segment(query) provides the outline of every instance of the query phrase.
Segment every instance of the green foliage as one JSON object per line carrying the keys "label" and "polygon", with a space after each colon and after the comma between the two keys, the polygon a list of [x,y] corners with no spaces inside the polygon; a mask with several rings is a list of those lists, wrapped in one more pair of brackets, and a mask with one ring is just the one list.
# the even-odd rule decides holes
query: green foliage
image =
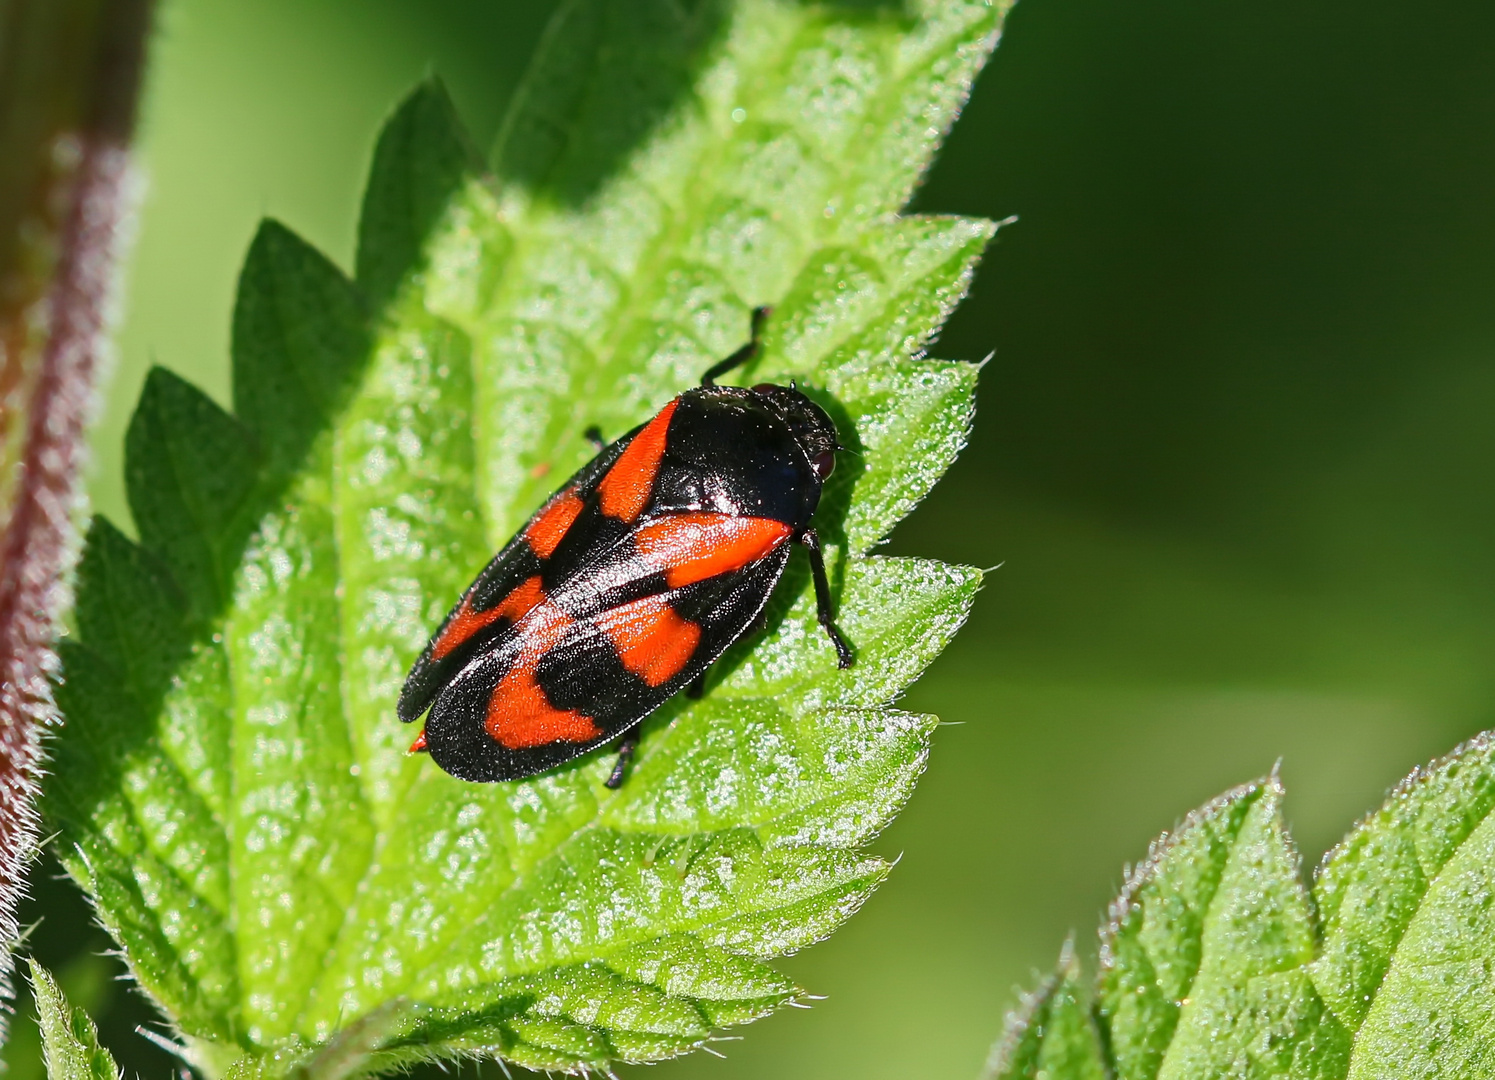
{"label": "green foliage", "polygon": [[94,1025],[83,1010],[72,1008],[49,973],[33,961],[30,965],[31,981],[48,1076],[52,1080],[119,1080],[121,1073],[107,1050],[100,1046]]}
{"label": "green foliage", "polygon": [[[96,521],[79,574],[77,638],[65,647],[65,714],[46,811],[65,835],[67,869],[87,888],[140,983],[181,1032],[184,1055],[209,1075],[346,1077],[429,1058],[496,1054],[535,1068],[570,1069],[673,1056],[793,998],[798,989],[763,962],[821,939],[859,906],[889,867],[861,849],[902,804],[923,766],[934,719],[889,707],[963,622],[981,578],[976,570],[868,554],[954,460],[970,423],[977,368],[925,358],[922,351],[963,292],[994,227],[980,220],[896,217],[994,42],[1001,9],[979,1],[933,0],[902,6],[577,0],[554,26],[484,171],[440,86],[420,87],[389,121],[373,156],[353,281],[279,224],[265,223],[245,260],[233,326],[233,416],[165,371],[149,378],[127,440],[127,478],[141,543]],[[560,479],[587,458],[586,427],[621,435],[745,339],[750,309],[774,305],[763,356],[743,379],[795,379],[831,411],[854,450],[828,488],[820,516],[841,622],[859,661],[844,672],[815,623],[806,565],[792,563],[763,634],[719,663],[703,701],[674,701],[646,724],[636,770],[620,792],[607,791],[605,753],[523,783],[468,785],[409,754],[392,706],[407,667],[458,592]]]}
{"label": "green foliage", "polygon": [[1010,1019],[1006,1039],[995,1048],[987,1073],[991,1080],[1050,1080],[1055,1077],[1077,1080],[1106,1080],[1097,1033],[1080,980],[1080,971],[1070,943],[1065,944],[1057,973],[1024,1001],[1021,1010]]}
{"label": "green foliage", "polygon": [[1102,933],[1101,968],[1093,993],[1086,993],[1072,960],[1009,1021],[1009,1034],[989,1073],[993,1080],[1037,1076],[1066,1080],[1112,1075],[1121,1080],[1176,1080],[1202,1076],[1364,1079],[1412,1076],[1468,1080],[1495,1075],[1495,996],[1488,972],[1495,959],[1495,819],[1495,741],[1487,733],[1400,784],[1382,808],[1363,821],[1325,858],[1310,892],[1302,887],[1298,863],[1281,816],[1282,789],[1275,776],[1234,790],[1190,815],[1131,875]]}

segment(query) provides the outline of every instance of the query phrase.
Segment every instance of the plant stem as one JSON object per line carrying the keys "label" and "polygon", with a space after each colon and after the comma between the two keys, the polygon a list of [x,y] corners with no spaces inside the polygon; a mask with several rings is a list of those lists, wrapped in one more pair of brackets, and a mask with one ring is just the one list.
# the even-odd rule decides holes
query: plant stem
{"label": "plant stem", "polygon": [[118,262],[135,198],[130,146],[142,76],[152,0],[0,0],[0,944],[0,978],[9,979],[11,944],[16,941],[15,906],[36,841],[35,791],[39,767],[41,727],[55,719],[49,684],[56,665],[53,643],[58,619],[70,596],[66,580],[76,554],[84,439],[105,357]]}

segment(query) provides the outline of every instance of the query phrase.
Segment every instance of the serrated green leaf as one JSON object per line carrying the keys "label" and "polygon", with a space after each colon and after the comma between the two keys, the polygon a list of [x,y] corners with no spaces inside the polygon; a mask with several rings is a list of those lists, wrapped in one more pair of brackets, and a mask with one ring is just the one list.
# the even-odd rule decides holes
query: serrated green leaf
{"label": "serrated green leaf", "polygon": [[1397,1076],[1481,1078],[1495,1076],[1495,989],[1487,973],[1495,962],[1495,927],[1491,914],[1495,904],[1495,820],[1495,740],[1486,732],[1441,761],[1408,776],[1381,810],[1364,821],[1325,860],[1315,892],[1325,919],[1325,943],[1314,981],[1356,1035],[1348,1076],[1353,1080]]}
{"label": "serrated green leaf", "polygon": [[996,1048],[984,1074],[984,1080],[1107,1080],[1098,1035],[1081,980],[1080,969],[1069,944],[1065,945],[1057,972],[1034,993],[1025,997],[1019,1008],[1007,1017],[1007,1032]]}
{"label": "serrated green leaf", "polygon": [[[386,124],[378,144],[360,216],[355,278],[374,310],[383,310],[407,275],[426,262],[426,245],[454,200],[481,166],[481,157],[468,141],[447,95],[434,81],[411,95]],[[450,254],[446,258],[433,260],[450,265]],[[473,267],[480,275],[486,267]]]}
{"label": "serrated green leaf", "polygon": [[[228,773],[208,755],[188,756],[181,765],[172,750],[172,733],[183,726],[169,704],[154,731],[150,715],[125,690],[116,668],[87,647],[65,640],[58,651],[68,678],[58,689],[58,703],[67,719],[68,737],[56,740],[52,775],[45,794],[48,817],[73,843],[60,853],[70,873],[92,894],[103,924],[124,950],[141,984],[182,1027],[205,1036],[228,1038],[238,1025],[238,986],[235,942],[229,930],[229,841],[220,815],[192,784],[220,782]],[[204,696],[202,712],[190,718],[195,730],[199,718],[219,727],[202,734],[227,741],[226,713]],[[194,673],[214,651],[206,648],[186,664],[184,680],[168,699],[195,682]]]}
{"label": "serrated green leaf", "polygon": [[[1190,815],[1173,835],[1163,837],[1129,880],[1104,929],[1095,1004],[1109,1073],[1121,1080],[1207,1076],[1387,1080],[1406,1077],[1476,1080],[1495,1076],[1495,945],[1495,738],[1487,732],[1428,768],[1415,771],[1323,861],[1309,902],[1280,814],[1282,790],[1275,777],[1234,790]],[[1050,1038],[1030,1026],[1009,1038],[1006,1062],[1027,1061],[1030,1068],[996,1075],[1032,1076]],[[1092,1075],[1084,1067],[1042,1065],[1053,1080]],[[1050,987],[1074,980],[1068,969]]]}
{"label": "serrated green leaf", "polygon": [[128,539],[105,519],[97,518],[89,528],[77,574],[78,597],[74,613],[80,636],[118,675],[122,691],[130,695],[134,703],[148,711],[160,699],[189,646],[186,600],[166,564]]}
{"label": "serrated green leaf", "polygon": [[[439,83],[425,83],[393,115],[378,143],[360,225],[356,282],[275,222],[262,227],[246,259],[233,323],[234,417],[163,372],[151,378],[130,434],[130,491],[142,545],[99,522],[81,576],[79,639],[67,652],[67,726],[49,810],[73,848],[66,862],[207,1075],[344,1077],[454,1055],[495,1054],[532,1067],[568,1070],[669,1057],[792,999],[799,991],[764,963],[822,938],[859,907],[889,868],[860,849],[892,818],[923,769],[934,720],[889,708],[963,623],[981,579],[976,570],[866,554],[927,491],[965,443],[978,368],[924,358],[924,349],[963,293],[993,227],[982,220],[896,217],[994,41],[1001,8],[963,0],[861,9],[770,0],[694,4],[575,0],[560,15],[503,128],[490,174],[478,162]],[[620,792],[607,790],[605,753],[518,784],[464,784],[413,756],[392,708],[409,664],[460,590],[551,489],[590,454],[581,432],[596,423],[612,437],[636,425],[744,340],[751,308],[774,306],[762,355],[740,378],[795,380],[832,414],[850,446],[818,513],[841,624],[859,661],[844,672],[816,622],[807,566],[797,555],[775,595],[766,631],[724,656],[702,701],[674,700],[645,724],[635,768]]]}
{"label": "serrated green leaf", "polygon": [[[201,621],[209,620],[225,603],[243,542],[254,524],[250,497],[259,462],[251,434],[200,391],[164,369],[155,368],[149,374],[126,438],[126,484],[142,545],[170,564],[175,582],[183,589],[194,616]],[[213,468],[203,468],[203,461],[214,462]]]}
{"label": "serrated green leaf", "polygon": [[1206,1074],[1334,1076],[1349,1042],[1341,1025],[1323,1006],[1306,971],[1314,950],[1314,928],[1310,908],[1281,816],[1282,790],[1275,777],[1239,790],[1206,807],[1149,861],[1117,904],[1115,928],[1106,939],[1108,959],[1101,997],[1103,1016],[1114,1017],[1123,1007],[1124,995],[1152,969],[1156,994],[1177,1003],[1177,1016],[1172,1031],[1160,1038],[1162,1027],[1108,1023],[1120,1076],[1155,1076],[1169,1080]]}
{"label": "serrated green leaf", "polygon": [[119,1080],[122,1074],[109,1053],[99,1044],[95,1026],[83,1010],[71,1008],[53,978],[44,968],[32,961],[30,967],[33,997],[37,1010],[48,1077],[52,1080]]}
{"label": "serrated green leaf", "polygon": [[[239,420],[252,432],[267,460],[271,478],[302,468],[316,438],[322,435],[351,392],[368,356],[365,299],[331,262],[279,223],[265,220],[253,240],[241,273],[232,326],[232,374],[234,410]],[[198,463],[203,470],[217,470],[218,463],[203,456]]]}

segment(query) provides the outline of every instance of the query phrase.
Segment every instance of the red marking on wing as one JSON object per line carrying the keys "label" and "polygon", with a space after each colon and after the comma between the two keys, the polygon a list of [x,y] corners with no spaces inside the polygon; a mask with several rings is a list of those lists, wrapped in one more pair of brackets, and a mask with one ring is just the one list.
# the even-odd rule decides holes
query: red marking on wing
{"label": "red marking on wing", "polygon": [[409,748],[408,753],[414,754],[428,751],[428,747],[424,731],[422,731]]}
{"label": "red marking on wing", "polygon": [[523,749],[559,742],[586,742],[603,734],[592,718],[574,710],[561,710],[553,707],[536,679],[536,667],[541,657],[560,640],[574,622],[567,614],[548,604],[538,608],[522,629],[524,640],[521,653],[510,670],[499,682],[489,699],[485,728],[494,740],[509,749]]}
{"label": "red marking on wing", "polygon": [[739,569],[769,554],[789,539],[792,531],[788,525],[773,519],[737,516],[713,513],[689,513],[671,516],[642,526],[635,535],[636,546],[642,558],[664,571],[669,588],[678,588],[721,574]]}
{"label": "red marking on wing", "polygon": [[584,507],[582,499],[568,489],[560,493],[542,509],[524,530],[524,535],[528,544],[541,559],[548,559],[559,544]]}
{"label": "red marking on wing", "polygon": [[701,627],[677,614],[664,597],[656,595],[640,599],[606,611],[596,618],[596,625],[608,636],[618,653],[625,668],[641,678],[651,687],[658,687],[680,672],[690,660],[701,638]]}
{"label": "red marking on wing", "polygon": [[457,612],[442,630],[433,647],[433,659],[441,660],[480,630],[503,618],[516,622],[546,598],[540,576],[532,576],[514,589],[495,607],[480,611],[472,609],[470,596],[464,599]]}
{"label": "red marking on wing", "polygon": [[598,485],[599,501],[603,514],[631,523],[639,516],[649,497],[665,449],[667,429],[678,403],[678,398],[665,406],[633,439]]}

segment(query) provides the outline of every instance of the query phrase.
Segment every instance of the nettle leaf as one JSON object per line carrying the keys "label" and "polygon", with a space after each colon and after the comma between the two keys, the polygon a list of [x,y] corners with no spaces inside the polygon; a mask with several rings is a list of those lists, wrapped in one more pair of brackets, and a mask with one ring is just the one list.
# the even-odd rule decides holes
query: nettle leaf
{"label": "nettle leaf", "polygon": [[1062,1078],[1077,1080],[1107,1080],[1098,1035],[1081,979],[1081,973],[1070,943],[1066,943],[1056,973],[1035,992],[1025,997],[1019,1008],[1008,1016],[1006,1038],[995,1047],[985,1075],[993,1080],[1056,1080]]}
{"label": "nettle leaf", "polygon": [[[1495,1077],[1495,823],[1495,738],[1487,732],[1426,769],[1416,770],[1325,859],[1309,892],[1302,887],[1298,860],[1282,822],[1280,785],[1274,776],[1234,790],[1190,815],[1174,834],[1161,838],[1129,879],[1102,933],[1100,972],[1093,990],[1082,986],[1072,961],[1009,1021],[1009,1035],[989,1074],[993,1078],[1046,1076],[1053,1080],[1109,1075],[1122,1080],[1173,1080],[1201,1076],[1348,1078],[1416,1077],[1467,1080]],[[1078,1037],[1081,1015],[1097,1024],[1099,1039]]]}
{"label": "nettle leaf", "polygon": [[49,1080],[120,1080],[121,1073],[110,1054],[99,1044],[95,1026],[83,1010],[71,1007],[53,978],[45,969],[32,961],[30,967],[33,995]]}
{"label": "nettle leaf", "polygon": [[[138,980],[180,1031],[184,1055],[206,1074],[352,1076],[425,1059],[494,1054],[535,1068],[573,1070],[670,1057],[793,999],[800,991],[764,962],[821,939],[858,908],[889,868],[862,848],[893,816],[922,770],[935,720],[889,707],[961,626],[981,580],[977,570],[868,554],[952,462],[970,426],[977,366],[923,356],[995,230],[984,220],[897,217],[995,41],[1002,7],[975,0],[925,0],[905,5],[575,0],[554,25],[485,166],[438,84],[419,87],[388,122],[373,156],[353,281],[281,225],[266,222],[248,253],[233,322],[233,415],[168,373],[152,374],[127,437],[127,473],[140,544],[97,521],[80,572],[76,639],[66,644],[65,714],[47,810],[65,838],[67,867],[91,894]],[[762,632],[719,662],[702,701],[675,700],[645,724],[637,765],[620,792],[605,789],[606,753],[522,783],[464,784],[414,756],[393,707],[407,668],[458,593],[558,482],[590,456],[586,428],[622,435],[746,340],[751,309],[774,306],[762,356],[739,375],[746,382],[793,379],[828,409],[851,445],[818,514],[840,620],[859,661],[844,672],[815,620],[807,565],[795,556]]]}

